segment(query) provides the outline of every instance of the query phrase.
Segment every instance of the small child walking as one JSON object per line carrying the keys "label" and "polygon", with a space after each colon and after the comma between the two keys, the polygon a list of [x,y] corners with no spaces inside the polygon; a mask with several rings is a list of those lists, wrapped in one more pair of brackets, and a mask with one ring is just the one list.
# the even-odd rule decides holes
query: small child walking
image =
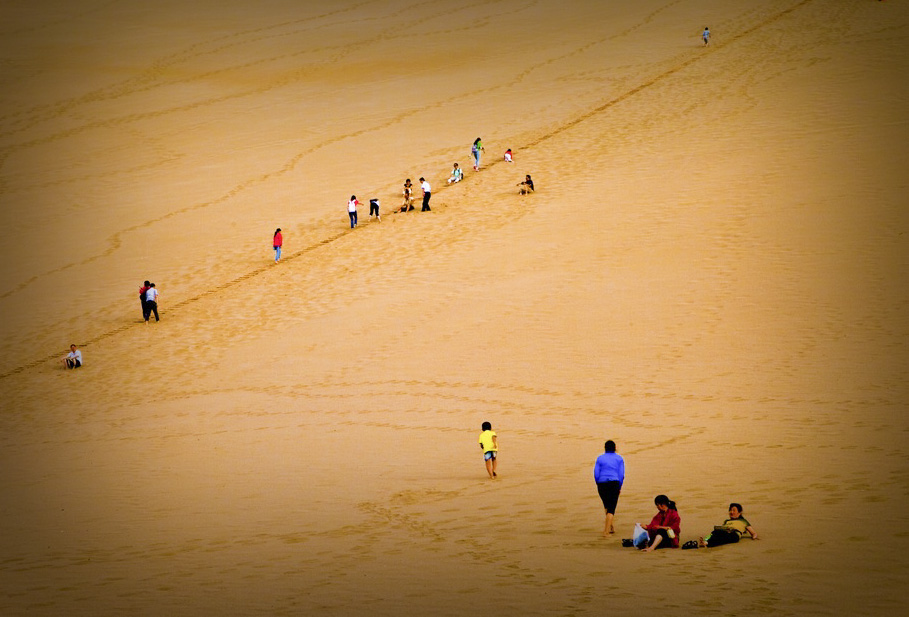
{"label": "small child walking", "polygon": [[496,469],[497,463],[497,435],[492,429],[491,423],[487,421],[482,423],[481,427],[482,431],[479,436],[479,447],[483,450],[486,469],[489,476],[492,479],[497,477]]}

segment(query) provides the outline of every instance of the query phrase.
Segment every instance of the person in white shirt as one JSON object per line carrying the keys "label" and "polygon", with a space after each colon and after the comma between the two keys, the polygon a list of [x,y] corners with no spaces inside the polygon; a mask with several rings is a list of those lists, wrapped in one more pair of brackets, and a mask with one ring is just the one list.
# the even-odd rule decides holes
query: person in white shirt
{"label": "person in white shirt", "polygon": [[360,202],[359,202],[354,194],[349,201],[348,206],[348,213],[350,220],[350,228],[352,229],[357,226],[357,208]]}
{"label": "person in white shirt", "polygon": [[420,177],[421,187],[423,194],[422,206],[421,211],[423,212],[432,210],[429,205],[431,195],[431,187],[429,183],[424,179],[426,178]]}
{"label": "person in white shirt", "polygon": [[75,344],[71,344],[70,351],[63,360],[65,367],[69,369],[75,369],[82,366],[82,355],[81,350],[78,350]]}
{"label": "person in white shirt", "polygon": [[154,312],[156,322],[160,320],[158,312],[158,304],[157,302],[159,294],[154,283],[151,283],[149,288],[146,292],[146,300],[145,323],[148,324],[151,312]]}
{"label": "person in white shirt", "polygon": [[709,45],[710,34],[709,27],[705,27],[705,28],[702,34],[702,38],[704,43],[704,47]]}

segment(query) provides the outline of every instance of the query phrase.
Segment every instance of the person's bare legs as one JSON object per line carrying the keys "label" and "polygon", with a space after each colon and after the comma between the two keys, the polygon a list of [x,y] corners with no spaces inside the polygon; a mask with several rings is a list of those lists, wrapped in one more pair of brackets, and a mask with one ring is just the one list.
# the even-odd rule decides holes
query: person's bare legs
{"label": "person's bare legs", "polygon": [[657,549],[663,538],[662,535],[657,535],[654,539],[652,544],[648,547],[642,550],[644,552],[650,552]]}
{"label": "person's bare legs", "polygon": [[497,457],[492,458],[492,476],[493,478],[497,477],[496,468],[497,470]]}
{"label": "person's bare legs", "polygon": [[494,464],[494,459],[487,459],[485,462],[488,475],[491,480],[494,476],[493,466]]}
{"label": "person's bare legs", "polygon": [[614,514],[608,513],[608,511],[605,515],[605,521],[603,533],[604,536],[615,533],[613,522],[614,520]]}

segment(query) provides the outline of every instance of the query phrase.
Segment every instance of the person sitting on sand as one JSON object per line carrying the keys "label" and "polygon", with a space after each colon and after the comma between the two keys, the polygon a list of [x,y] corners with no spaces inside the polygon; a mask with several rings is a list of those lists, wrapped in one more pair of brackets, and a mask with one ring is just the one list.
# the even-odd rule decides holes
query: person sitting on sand
{"label": "person sitting on sand", "polygon": [[733,502],[729,506],[729,516],[722,525],[714,527],[713,532],[696,540],[690,540],[683,545],[682,549],[704,548],[739,542],[740,538],[747,532],[754,541],[758,539],[757,533],[751,525],[749,521],[742,516],[743,509],[741,504]]}
{"label": "person sitting on sand", "polygon": [[413,189],[411,179],[407,178],[405,181],[403,189],[403,203],[400,209],[400,212],[406,212],[414,210],[413,201]]}
{"label": "person sitting on sand", "polygon": [[513,156],[512,151],[510,148],[505,152],[504,157],[505,162],[510,163],[514,162],[513,161]]}
{"label": "person sitting on sand", "polygon": [[527,174],[524,181],[517,184],[520,188],[519,193],[523,195],[529,194],[534,191],[534,184],[531,175]]}
{"label": "person sitting on sand", "polygon": [[459,167],[458,163],[454,163],[449,179],[447,181],[448,184],[456,183],[461,181],[463,177],[463,171]]}
{"label": "person sitting on sand", "polygon": [[82,355],[81,350],[78,350],[76,344],[71,344],[70,351],[63,360],[65,368],[72,369],[80,368],[82,365]]}
{"label": "person sitting on sand", "polygon": [[680,532],[680,517],[677,511],[676,504],[665,495],[656,496],[654,502],[658,509],[658,513],[653,518],[650,524],[642,527],[648,532],[650,543],[642,552],[649,552],[662,548],[678,548]]}

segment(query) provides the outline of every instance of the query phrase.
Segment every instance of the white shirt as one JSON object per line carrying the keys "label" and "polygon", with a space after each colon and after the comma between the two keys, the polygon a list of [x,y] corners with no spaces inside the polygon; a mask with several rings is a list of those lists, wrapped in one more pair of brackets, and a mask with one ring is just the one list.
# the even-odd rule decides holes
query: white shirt
{"label": "white shirt", "polygon": [[431,188],[430,184],[426,181],[424,180],[421,185],[421,188],[424,192],[429,193],[431,192]]}
{"label": "white shirt", "polygon": [[74,352],[70,352],[67,357],[68,359],[77,361],[81,364],[83,364],[82,355],[81,350],[77,350]]}
{"label": "white shirt", "polygon": [[149,288],[146,293],[146,301],[153,302],[157,302],[158,291],[154,288]]}
{"label": "white shirt", "polygon": [[350,200],[348,204],[348,212],[356,212],[357,210],[357,206],[359,202],[356,200]]}

